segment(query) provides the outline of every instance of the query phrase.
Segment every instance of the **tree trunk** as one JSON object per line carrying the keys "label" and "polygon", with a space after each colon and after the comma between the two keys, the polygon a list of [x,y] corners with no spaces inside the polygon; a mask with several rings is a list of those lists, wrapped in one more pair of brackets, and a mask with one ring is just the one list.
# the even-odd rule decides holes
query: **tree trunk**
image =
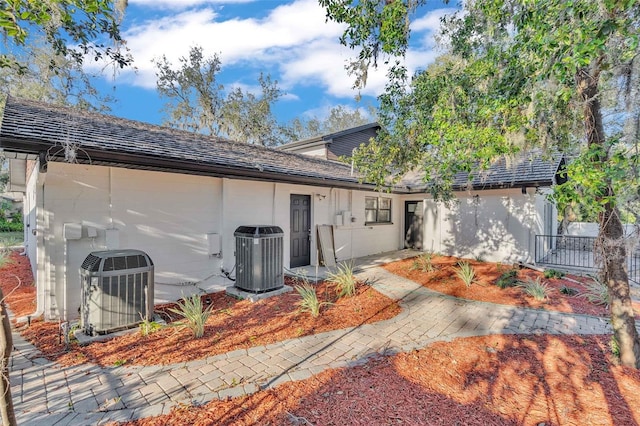
{"label": "tree trunk", "polygon": [[631,301],[627,269],[627,252],[624,239],[624,229],[620,219],[618,209],[610,203],[606,203],[605,210],[600,216],[599,248],[602,252],[603,266],[602,274],[608,288],[610,303],[611,320],[613,331],[619,347],[621,364],[626,366],[640,368],[640,343],[635,325],[635,317]]}
{"label": "tree trunk", "polygon": [[[601,278],[607,286],[609,297],[611,320],[614,336],[619,346],[620,358],[622,365],[640,369],[640,343],[635,325],[635,317],[631,301],[627,267],[627,253],[624,236],[624,230],[616,204],[615,195],[611,179],[607,179],[602,183],[603,195],[600,201],[607,199],[603,211],[599,217],[600,224],[596,247],[597,253],[602,261]],[[576,79],[578,90],[584,102],[584,116],[588,146],[592,148],[600,148],[598,155],[592,158],[594,168],[604,168],[608,159],[608,153],[602,118],[599,88],[599,76],[600,72],[597,61],[592,70],[583,69],[579,70]]]}
{"label": "tree trunk", "polygon": [[2,290],[0,288],[0,314],[2,322],[0,329],[0,349],[2,356],[0,363],[1,374],[0,383],[0,412],[2,420],[2,424],[6,426],[13,426],[17,425],[12,401],[9,377],[9,369],[8,369],[11,351],[13,346],[9,317],[7,313]]}

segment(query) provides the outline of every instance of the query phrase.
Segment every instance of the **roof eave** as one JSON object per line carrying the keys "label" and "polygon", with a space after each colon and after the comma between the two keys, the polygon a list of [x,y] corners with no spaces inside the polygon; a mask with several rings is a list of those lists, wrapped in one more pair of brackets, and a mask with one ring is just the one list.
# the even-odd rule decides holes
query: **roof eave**
{"label": "roof eave", "polygon": [[[355,178],[351,179],[329,178],[276,172],[257,168],[237,167],[211,163],[202,163],[178,159],[172,159],[145,154],[124,153],[92,149],[82,149],[77,155],[77,162],[81,164],[116,166],[132,169],[149,170],[214,177],[300,184],[349,189],[375,190],[375,185],[360,182]],[[49,153],[49,161],[63,162],[65,158],[50,151],[52,145],[33,140],[5,137],[0,138],[0,146],[8,152],[16,152],[37,155]]]}
{"label": "roof eave", "polygon": [[[509,184],[486,184],[488,185],[475,184],[470,186],[464,185],[454,185],[452,189],[456,192],[462,192],[471,190],[474,191],[490,190],[513,189],[529,188],[550,187],[554,185],[554,183],[550,181],[531,181],[529,182],[521,182]],[[428,185],[422,185],[420,186],[404,186],[405,190],[402,192],[409,194],[420,194],[429,192],[429,188]]]}

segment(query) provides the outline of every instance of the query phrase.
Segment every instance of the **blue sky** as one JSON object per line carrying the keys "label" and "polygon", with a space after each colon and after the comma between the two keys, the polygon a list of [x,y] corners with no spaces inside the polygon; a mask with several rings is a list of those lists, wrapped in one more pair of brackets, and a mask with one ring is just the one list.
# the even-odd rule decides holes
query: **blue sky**
{"label": "blue sky", "polygon": [[[297,116],[323,118],[331,107],[339,105],[356,108],[376,103],[375,97],[383,91],[385,70],[381,69],[371,73],[360,103],[354,102],[357,92],[352,88],[353,80],[344,69],[345,62],[355,54],[338,43],[344,27],[331,22],[325,22],[325,13],[316,0],[130,0],[122,26],[122,31],[133,56],[135,69],[123,70],[115,77],[107,70],[102,78],[98,78],[100,90],[115,97],[118,101],[112,107],[112,114],[131,119],[160,124],[162,120],[162,101],[156,94],[156,76],[152,60],[164,55],[174,64],[195,45],[203,46],[205,56],[219,55],[223,64],[219,80],[227,90],[239,85],[246,90],[255,90],[260,72],[271,75],[285,94],[275,106],[275,112],[279,121],[285,122]],[[423,68],[431,62],[438,53],[434,50],[433,36],[437,33],[440,16],[452,12],[452,6],[434,0],[418,12],[412,25],[412,45],[405,62],[410,70]],[[101,65],[91,61],[88,71],[98,72]]]}

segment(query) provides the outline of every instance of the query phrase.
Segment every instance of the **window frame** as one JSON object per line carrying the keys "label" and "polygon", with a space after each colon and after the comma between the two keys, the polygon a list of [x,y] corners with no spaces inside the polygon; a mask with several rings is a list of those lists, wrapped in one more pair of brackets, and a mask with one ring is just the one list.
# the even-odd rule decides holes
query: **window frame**
{"label": "window frame", "polygon": [[[365,225],[388,224],[392,224],[392,197],[372,196],[365,196]],[[380,212],[387,212],[388,220],[380,220]],[[374,212],[375,218],[374,222],[366,219],[369,217],[369,212]],[[373,208],[367,206],[369,200],[375,200],[375,207]],[[383,208],[383,200],[388,201],[388,208]]]}

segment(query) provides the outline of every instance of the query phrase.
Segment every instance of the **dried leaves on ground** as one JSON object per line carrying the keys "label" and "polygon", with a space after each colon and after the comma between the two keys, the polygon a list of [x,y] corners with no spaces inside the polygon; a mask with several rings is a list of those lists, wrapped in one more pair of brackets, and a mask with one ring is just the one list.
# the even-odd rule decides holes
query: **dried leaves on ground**
{"label": "dried leaves on ground", "polygon": [[606,336],[485,336],[435,343],[421,350],[373,359],[363,366],[326,371],[304,381],[285,383],[274,389],[226,401],[213,401],[201,407],[184,407],[172,410],[171,414],[125,423],[132,426],[191,425],[457,425],[637,425],[640,421],[640,372],[615,365],[611,357]]}

